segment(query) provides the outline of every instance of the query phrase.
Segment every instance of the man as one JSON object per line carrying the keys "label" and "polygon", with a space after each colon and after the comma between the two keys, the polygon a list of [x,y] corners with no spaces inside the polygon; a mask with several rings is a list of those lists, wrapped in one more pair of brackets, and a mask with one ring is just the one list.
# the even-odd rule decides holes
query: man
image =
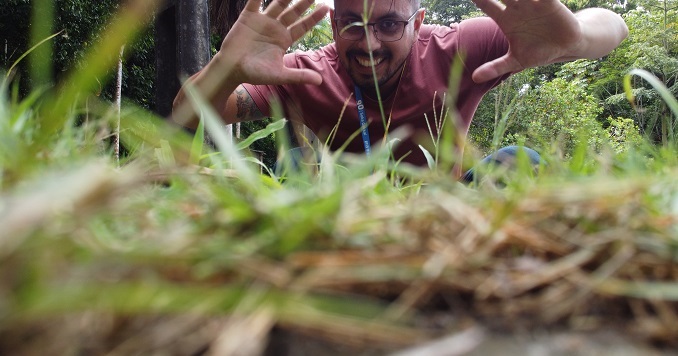
{"label": "man", "polygon": [[[291,0],[274,0],[265,11],[260,12],[261,0],[250,0],[222,44],[221,50],[203,70],[191,77],[190,82],[210,98],[227,123],[269,117],[272,103],[278,99],[288,119],[303,123],[316,133],[323,143],[332,134],[330,149],[336,149],[346,144],[349,152],[369,152],[375,144],[397,128],[407,128],[410,135],[396,148],[395,158],[419,165],[425,164],[425,156],[417,146],[431,141],[426,119],[431,122],[443,112],[451,64],[456,57],[461,58],[464,64],[457,92],[455,112],[457,133],[465,135],[482,96],[509,75],[527,68],[579,58],[599,58],[609,53],[627,36],[628,30],[622,19],[614,13],[603,9],[587,9],[573,14],[557,0],[472,0],[489,17],[467,20],[449,27],[423,25],[425,10],[420,8],[420,0],[368,0],[366,10],[363,0],[335,0],[335,7],[330,13],[335,42],[316,51],[285,54],[289,47],[323,17],[328,9],[323,4],[306,16],[301,16],[312,4],[314,0],[302,0],[290,6]],[[175,109],[185,100],[183,90],[175,99]],[[195,125],[194,121],[181,123],[190,127]]]}

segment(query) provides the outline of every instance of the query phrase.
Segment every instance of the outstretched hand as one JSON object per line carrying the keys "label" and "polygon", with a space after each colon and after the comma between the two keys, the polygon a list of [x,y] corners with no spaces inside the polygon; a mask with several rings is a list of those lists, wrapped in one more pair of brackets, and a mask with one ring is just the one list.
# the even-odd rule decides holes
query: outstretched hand
{"label": "outstretched hand", "polygon": [[480,9],[495,21],[506,37],[509,43],[509,50],[504,56],[482,65],[473,72],[473,81],[478,82],[484,82],[502,75],[519,71],[528,68],[576,58],[584,40],[581,25],[575,15],[558,0],[504,0],[500,2],[496,0],[472,0]]}
{"label": "outstretched hand", "polygon": [[290,7],[291,0],[274,0],[265,11],[260,12],[261,0],[249,0],[240,16],[222,43],[221,49],[215,57],[216,62],[226,71],[230,71],[229,80],[238,83],[265,84],[273,85],[278,84],[319,84],[323,81],[319,73],[311,70],[286,68],[283,63],[283,57],[289,47],[307,32],[324,17],[328,9],[327,5],[321,5],[308,15],[303,16],[315,0],[301,0]]}

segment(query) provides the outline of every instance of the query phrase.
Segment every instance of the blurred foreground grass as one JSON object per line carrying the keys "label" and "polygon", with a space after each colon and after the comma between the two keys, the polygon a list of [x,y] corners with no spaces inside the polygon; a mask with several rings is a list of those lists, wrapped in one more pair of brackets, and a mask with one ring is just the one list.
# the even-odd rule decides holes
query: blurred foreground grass
{"label": "blurred foreground grass", "polygon": [[623,154],[582,150],[570,160],[551,158],[538,177],[520,168],[502,189],[488,179],[469,189],[443,174],[419,169],[385,168],[385,154],[371,158],[337,161],[327,154],[319,169],[288,170],[283,177],[258,174],[258,165],[233,145],[213,154],[192,137],[141,110],[129,108],[122,113],[122,139],[131,152],[118,166],[105,142],[114,112],[101,103],[89,103],[89,121],[83,121],[83,113],[74,108],[60,132],[35,142],[39,102],[12,100],[5,86],[1,104],[0,257],[3,266],[0,281],[0,350],[30,353],[117,353],[165,351],[179,355],[208,347],[216,353],[263,345],[274,324],[347,345],[396,349],[479,325],[505,331],[517,325],[530,328],[561,325],[580,331],[606,327],[612,322],[635,335],[672,344],[678,335],[677,231],[676,156],[673,148],[636,147]]}
{"label": "blurred foreground grass", "polygon": [[[613,326],[631,334],[674,347],[678,336],[678,229],[676,223],[678,209],[676,148],[646,145],[618,153],[605,149],[596,153],[583,146],[568,159],[542,151],[548,162],[536,178],[529,166],[513,172],[494,171],[472,189],[454,181],[446,173],[387,164],[388,152],[377,152],[367,159],[323,153],[322,165],[259,175],[260,163],[246,155],[248,141],[236,147],[219,130],[216,117],[203,105],[205,127],[220,150],[214,153],[204,146],[202,129],[193,137],[144,111],[128,105],[121,114],[121,139],[130,153],[119,162],[113,159],[110,127],[116,127],[117,111],[87,94],[92,77],[80,73],[61,86],[68,91],[40,90],[20,100],[9,76],[0,89],[0,352],[30,354],[120,354],[139,353],[192,354],[209,351],[215,354],[254,354],[261,351],[272,328],[276,325],[344,345],[394,350],[480,325],[493,330],[562,326],[576,330],[591,330]],[[124,36],[111,46],[102,46],[90,61],[105,61],[91,70],[104,71],[106,54],[117,53],[115,44],[124,43]],[[496,177],[509,174],[506,187],[498,188]],[[282,128],[282,122],[275,122],[263,134]]]}

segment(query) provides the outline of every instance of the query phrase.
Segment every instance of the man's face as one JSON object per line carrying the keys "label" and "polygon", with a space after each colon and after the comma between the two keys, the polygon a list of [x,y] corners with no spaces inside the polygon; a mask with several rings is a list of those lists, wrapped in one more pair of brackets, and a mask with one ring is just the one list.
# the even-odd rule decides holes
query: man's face
{"label": "man's face", "polygon": [[[335,10],[331,12],[334,37],[340,60],[354,82],[362,88],[374,88],[374,82],[369,53],[371,48],[374,59],[374,66],[379,86],[383,89],[397,82],[398,75],[411,50],[412,46],[418,35],[419,28],[423,19],[423,11],[418,13],[413,0],[368,0],[369,23],[375,23],[386,20],[397,21],[405,21],[412,19],[405,24],[402,38],[391,42],[382,40],[387,38],[386,31],[380,31],[380,25],[370,26],[366,35],[362,27],[363,34],[359,40],[346,39],[341,37],[351,37],[339,33],[343,29],[338,27],[336,19],[340,19],[342,23],[363,22],[364,0],[335,0]],[[393,22],[386,22],[382,28],[386,29]],[[375,26],[378,33],[375,37],[374,29]]]}

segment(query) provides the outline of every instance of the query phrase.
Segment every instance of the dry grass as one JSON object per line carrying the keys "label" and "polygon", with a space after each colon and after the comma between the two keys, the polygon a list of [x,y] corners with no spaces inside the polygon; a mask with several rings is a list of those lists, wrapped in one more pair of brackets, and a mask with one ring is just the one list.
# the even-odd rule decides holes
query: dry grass
{"label": "dry grass", "polygon": [[[175,169],[143,171],[131,166],[120,171],[95,162],[51,176],[49,185],[40,178],[4,195],[0,231],[11,232],[2,236],[3,272],[0,299],[4,316],[0,338],[0,350],[36,354],[47,349],[57,353],[124,354],[136,353],[175,354],[256,354],[262,352],[274,325],[354,350],[395,350],[477,326],[507,333],[518,325],[525,330],[555,327],[589,331],[615,325],[632,335],[674,346],[678,336],[675,218],[672,202],[676,188],[671,179],[659,176],[597,177],[529,183],[519,189],[467,188],[458,185],[430,184],[413,193],[394,190],[378,193],[388,182],[378,174],[344,184],[306,189],[279,187],[256,193],[241,191],[236,177],[225,181],[214,175]],[[154,183],[163,176],[172,178],[169,187]]]}

